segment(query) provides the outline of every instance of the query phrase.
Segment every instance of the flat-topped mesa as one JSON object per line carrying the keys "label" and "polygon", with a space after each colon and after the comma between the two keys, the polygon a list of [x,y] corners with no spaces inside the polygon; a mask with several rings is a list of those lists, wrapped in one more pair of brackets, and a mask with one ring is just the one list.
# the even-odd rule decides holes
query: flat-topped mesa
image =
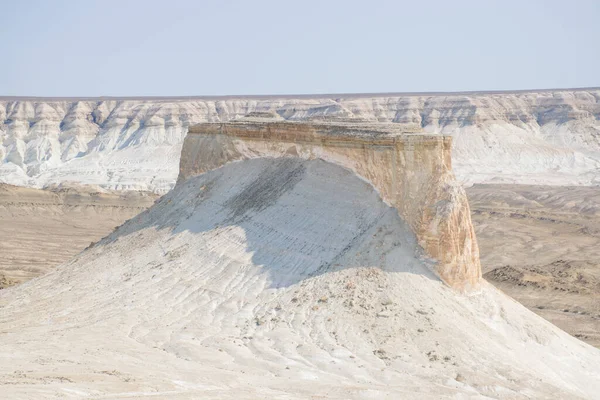
{"label": "flat-topped mesa", "polygon": [[481,270],[477,242],[471,221],[469,205],[465,192],[455,180],[451,165],[451,137],[426,134],[392,124],[359,124],[348,122],[333,123],[285,122],[255,116],[242,120],[225,123],[205,123],[190,127],[183,145],[178,182],[233,161],[261,157],[300,157],[306,159],[321,159],[350,169],[373,185],[378,191],[383,200],[398,210],[399,214],[411,227],[427,256],[436,260],[437,275],[448,285],[461,291],[467,291],[477,287],[481,279]]}

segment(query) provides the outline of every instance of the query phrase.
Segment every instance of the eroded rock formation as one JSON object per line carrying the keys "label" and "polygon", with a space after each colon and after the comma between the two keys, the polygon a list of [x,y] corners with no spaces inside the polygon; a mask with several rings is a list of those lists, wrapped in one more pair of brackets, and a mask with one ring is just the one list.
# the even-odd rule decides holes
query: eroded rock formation
{"label": "eroded rock formation", "polygon": [[70,99],[0,98],[0,182],[35,187],[71,181],[114,189],[148,190],[164,193],[174,185],[182,142],[189,126],[206,122],[226,122],[253,112],[275,112],[283,119],[291,121],[311,121],[334,118],[350,119],[357,122],[392,123],[406,127],[418,127],[427,132],[453,136],[453,157],[456,176],[461,182],[572,185],[591,185],[600,183],[600,89],[589,89],[486,93],[434,93],[295,96],[215,97],[113,99],[107,98]]}
{"label": "eroded rock formation", "polygon": [[429,135],[387,124],[316,123],[295,123],[266,121],[240,121],[229,123],[211,123],[192,126],[184,142],[180,164],[179,182],[234,161],[259,157],[299,157],[305,159],[322,159],[353,170],[356,174],[369,181],[379,192],[383,200],[397,209],[400,215],[411,227],[428,256],[438,261],[436,267],[439,277],[450,286],[459,290],[469,290],[477,287],[481,276],[478,247],[471,221],[469,206],[464,190],[455,182],[451,164],[451,137],[437,135]]}

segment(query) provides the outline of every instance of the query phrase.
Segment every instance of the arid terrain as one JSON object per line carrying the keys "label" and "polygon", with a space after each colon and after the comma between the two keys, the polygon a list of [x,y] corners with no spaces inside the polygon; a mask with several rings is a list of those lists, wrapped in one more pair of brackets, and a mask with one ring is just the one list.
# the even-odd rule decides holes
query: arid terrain
{"label": "arid terrain", "polygon": [[181,147],[189,127],[202,122],[227,122],[254,112],[273,112],[286,121],[335,120],[375,123],[392,123],[400,127],[419,128],[426,132],[453,136],[453,167],[459,180],[471,183],[506,183],[568,185],[600,184],[600,88],[582,89],[542,90],[507,92],[341,94],[314,96],[278,96],[115,98],[0,98],[0,182],[37,188],[66,181],[97,185],[108,189],[153,191],[164,194],[173,186],[177,177]]}
{"label": "arid terrain", "polygon": [[3,99],[0,108],[0,222],[0,392],[14,398],[236,398],[305,398],[316,393],[325,398],[595,398],[600,386],[600,304],[600,123],[600,89],[519,92],[298,97],[113,99]]}
{"label": "arid terrain", "polygon": [[47,272],[74,256],[92,243],[104,237],[128,219],[152,205],[157,196],[152,194],[140,192],[115,192],[97,188],[74,185],[66,187],[56,187],[43,190],[0,184],[0,268],[0,288],[22,282]]}
{"label": "arid terrain", "polygon": [[[486,279],[531,310],[573,335],[600,348],[600,189],[593,187],[558,187],[506,184],[502,185],[476,185],[467,189],[480,250],[483,272]],[[5,256],[0,259],[0,285],[4,287],[25,281],[49,271],[108,234],[115,228],[151,205],[158,196],[136,192],[114,192],[78,186],[60,189],[39,190],[0,184],[0,252]]]}
{"label": "arid terrain", "polygon": [[277,159],[262,158],[231,163],[180,183],[159,202],[59,268],[37,279],[0,291],[0,391],[9,399],[93,398],[214,399],[426,399],[529,399],[534,398],[591,399],[600,389],[600,351],[570,336],[485,283],[466,296],[443,284],[420,254],[415,234],[394,208],[385,204],[373,187],[348,170],[321,160]]}
{"label": "arid terrain", "polygon": [[600,347],[600,187],[562,187],[519,185],[476,185],[466,190],[471,204],[472,216],[478,239],[484,276],[489,281],[533,311],[575,336],[595,346]]}

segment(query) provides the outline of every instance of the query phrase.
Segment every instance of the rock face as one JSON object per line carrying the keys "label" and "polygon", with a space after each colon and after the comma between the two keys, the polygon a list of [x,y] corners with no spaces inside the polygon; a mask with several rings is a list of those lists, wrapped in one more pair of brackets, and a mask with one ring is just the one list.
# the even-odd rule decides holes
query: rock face
{"label": "rock face", "polygon": [[427,255],[439,261],[436,267],[438,275],[449,285],[459,290],[468,290],[478,287],[481,276],[478,247],[470,217],[469,205],[464,190],[456,182],[452,173],[451,158],[451,137],[402,131],[392,124],[355,125],[347,123],[326,124],[277,122],[265,121],[201,124],[191,127],[183,145],[179,179],[180,183],[194,176],[222,166],[229,162],[259,157],[297,157],[305,159],[322,159],[350,169],[373,185],[384,201],[396,208],[401,216],[413,230]]}
{"label": "rock face", "polygon": [[253,112],[273,112],[283,119],[293,121],[341,118],[365,122],[391,122],[406,128],[419,127],[430,133],[454,136],[453,151],[454,167],[459,181],[469,183],[498,183],[591,185],[600,182],[600,89],[502,93],[338,95],[325,96],[218,98],[97,99],[0,99],[0,182],[35,187],[72,180],[87,184],[96,184],[111,189],[150,190],[163,193],[174,185],[182,142],[189,126],[204,122],[225,122]]}

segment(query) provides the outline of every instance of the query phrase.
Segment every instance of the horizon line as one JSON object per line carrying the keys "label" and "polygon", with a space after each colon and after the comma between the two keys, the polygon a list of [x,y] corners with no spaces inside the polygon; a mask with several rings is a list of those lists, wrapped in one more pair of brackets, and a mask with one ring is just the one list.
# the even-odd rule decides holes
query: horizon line
{"label": "horizon line", "polygon": [[557,88],[539,89],[492,90],[454,91],[407,92],[378,92],[344,93],[284,94],[232,95],[210,95],[166,96],[0,96],[0,101],[23,101],[27,100],[48,101],[104,101],[143,100],[168,101],[171,100],[179,101],[194,100],[223,100],[246,99],[304,99],[335,98],[339,97],[346,98],[385,97],[393,97],[436,96],[475,95],[514,94],[577,91],[600,90],[600,87]]}

